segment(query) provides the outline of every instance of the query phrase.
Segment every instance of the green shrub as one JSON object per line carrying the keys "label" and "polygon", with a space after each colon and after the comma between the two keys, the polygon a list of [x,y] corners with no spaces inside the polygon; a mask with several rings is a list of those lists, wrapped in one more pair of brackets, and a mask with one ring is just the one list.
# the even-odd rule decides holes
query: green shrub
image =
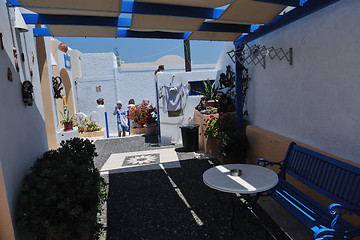
{"label": "green shrub", "polygon": [[63,142],[58,150],[53,150],[45,152],[43,157],[37,160],[32,168],[30,173],[25,176],[24,182],[16,214],[17,216],[17,223],[20,228],[26,231],[31,239],[51,240],[59,237],[64,240],[74,240],[78,239],[86,233],[90,233],[91,239],[96,238],[102,226],[98,223],[98,214],[102,211],[102,206],[106,200],[106,181],[100,176],[99,171],[94,164],[94,157],[97,156],[94,145],[89,140],[74,138]]}

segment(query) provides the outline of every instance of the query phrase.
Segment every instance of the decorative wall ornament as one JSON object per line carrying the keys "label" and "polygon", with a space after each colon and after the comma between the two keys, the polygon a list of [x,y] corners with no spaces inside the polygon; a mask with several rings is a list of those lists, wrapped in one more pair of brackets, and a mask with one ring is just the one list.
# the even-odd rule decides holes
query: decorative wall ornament
{"label": "decorative wall ornament", "polygon": [[61,91],[63,89],[62,84],[62,80],[60,76],[56,76],[58,77],[52,77],[53,87],[54,94],[54,98],[59,99],[61,99],[62,98]]}
{"label": "decorative wall ornament", "polygon": [[288,52],[282,49],[284,48],[278,48],[262,46],[257,44],[250,46],[247,43],[242,45],[237,50],[233,50],[228,52],[227,53],[231,59],[234,63],[238,61],[242,64],[246,63],[249,64],[253,63],[256,65],[261,64],[265,70],[265,61],[267,55],[271,59],[278,58],[280,61],[285,58],[291,66],[293,63],[293,48],[289,48]]}
{"label": "decorative wall ornament", "polygon": [[9,81],[12,82],[13,80],[12,73],[10,68],[8,68],[8,72],[7,76]]}
{"label": "decorative wall ornament", "polygon": [[28,81],[24,81],[22,85],[22,92],[23,100],[24,104],[28,106],[32,106],[34,101],[33,88],[33,86],[31,82],[27,80]]}
{"label": "decorative wall ornament", "polygon": [[66,53],[67,53],[68,49],[68,47],[65,43],[61,43],[58,45],[58,49],[63,52]]}
{"label": "decorative wall ornament", "polygon": [[219,81],[220,85],[220,88],[226,87],[226,88],[235,86],[235,74],[233,70],[232,72],[230,65],[227,65],[226,68],[226,73],[222,73],[221,72]]}
{"label": "decorative wall ornament", "polygon": [[0,44],[1,50],[4,50],[3,39],[3,35],[4,34],[0,33]]}

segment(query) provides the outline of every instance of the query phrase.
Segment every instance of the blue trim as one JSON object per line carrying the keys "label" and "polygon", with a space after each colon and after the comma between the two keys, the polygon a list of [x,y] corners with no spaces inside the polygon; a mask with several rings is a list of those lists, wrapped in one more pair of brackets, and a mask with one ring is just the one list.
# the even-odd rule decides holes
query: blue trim
{"label": "blue trim", "polygon": [[39,37],[52,36],[50,32],[47,28],[33,28],[33,33],[34,37]]}
{"label": "blue trim", "polygon": [[[118,29],[117,36],[119,38],[150,38],[171,39],[187,39],[190,34],[191,33],[181,33],[161,32],[144,32],[128,30],[124,30]],[[41,37],[52,36],[51,32],[46,28],[34,28],[33,31],[34,37]]]}
{"label": "blue trim", "polygon": [[8,0],[6,1],[8,6],[13,7],[20,7],[21,6],[19,2],[16,0]]}
{"label": "blue trim", "polygon": [[340,0],[311,0],[313,1],[308,1],[301,7],[296,8],[283,15],[276,17],[271,23],[264,25],[254,32],[245,36],[241,36],[235,43],[235,47],[239,46],[239,45],[247,43],[257,39],[278,29],[309,15],[325,7]]}
{"label": "blue trim", "polygon": [[124,38],[152,38],[171,39],[187,39],[187,37],[191,34],[189,33],[181,33],[161,32],[146,32],[127,30],[118,30],[117,37]]}
{"label": "blue trim", "polygon": [[269,3],[282,5],[295,7],[302,6],[299,4],[301,4],[300,0],[253,0],[255,1]]}
{"label": "blue trim", "polygon": [[65,68],[71,69],[71,63],[70,54],[69,56],[66,52],[66,54],[64,54],[64,58]]}
{"label": "blue trim", "polygon": [[77,25],[92,26],[115,27],[130,27],[131,22],[131,18],[104,17],[90,16],[63,15],[36,14],[22,14],[26,24],[38,24],[61,25]]}
{"label": "blue trim", "polygon": [[103,113],[105,114],[105,118],[106,130],[106,137],[109,138],[109,130],[108,121],[107,112]]}
{"label": "blue trim", "polygon": [[[131,18],[102,17],[94,16],[61,15],[39,14],[22,14],[26,24],[59,25],[76,25],[91,26],[114,27],[122,27],[129,28],[131,24]],[[250,31],[251,25],[235,24],[218,23],[214,23],[204,22],[198,31],[226,32],[245,33],[249,33]]]}
{"label": "blue trim", "polygon": [[251,25],[233,24],[214,23],[204,22],[200,28],[199,27],[198,31],[203,31],[220,32],[224,32],[243,33],[249,33],[250,31]]}
{"label": "blue trim", "polygon": [[209,19],[217,19],[224,11],[224,9],[214,9],[210,8],[194,7],[175,5],[162,4],[141,2],[137,2],[123,1],[122,6],[121,13],[132,13],[141,14],[158,15],[178,17],[187,17]]}

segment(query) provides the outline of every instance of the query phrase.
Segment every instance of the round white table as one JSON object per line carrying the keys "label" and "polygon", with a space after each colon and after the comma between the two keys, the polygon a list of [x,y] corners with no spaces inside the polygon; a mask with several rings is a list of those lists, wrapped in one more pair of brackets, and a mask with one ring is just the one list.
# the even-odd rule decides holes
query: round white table
{"label": "round white table", "polygon": [[[259,166],[247,164],[229,164],[225,165],[221,165],[211,168],[204,172],[203,177],[203,182],[208,186],[219,191],[230,193],[249,194],[259,193],[264,192],[276,186],[278,182],[278,178],[277,174],[273,171],[269,169]],[[242,171],[240,176],[230,176],[230,169],[239,169]]]}

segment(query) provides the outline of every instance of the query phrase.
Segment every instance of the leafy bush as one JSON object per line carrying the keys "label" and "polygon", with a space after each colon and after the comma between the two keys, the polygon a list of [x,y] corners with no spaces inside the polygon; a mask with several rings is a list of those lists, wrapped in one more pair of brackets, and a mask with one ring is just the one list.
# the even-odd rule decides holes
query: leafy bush
{"label": "leafy bush", "polygon": [[80,125],[78,127],[79,132],[91,132],[98,131],[100,130],[100,126],[94,121],[86,119],[82,119]]}
{"label": "leafy bush", "polygon": [[77,240],[86,233],[90,233],[91,238],[96,238],[102,226],[98,222],[98,214],[102,211],[102,206],[106,200],[106,184],[104,179],[100,175],[98,170],[94,164],[94,157],[97,156],[94,145],[89,140],[75,138],[62,142],[59,150],[51,150],[44,153],[43,157],[37,160],[31,169],[31,172],[25,176],[24,183],[16,214],[18,226],[27,231],[30,239],[55,239],[59,237],[64,240]]}

